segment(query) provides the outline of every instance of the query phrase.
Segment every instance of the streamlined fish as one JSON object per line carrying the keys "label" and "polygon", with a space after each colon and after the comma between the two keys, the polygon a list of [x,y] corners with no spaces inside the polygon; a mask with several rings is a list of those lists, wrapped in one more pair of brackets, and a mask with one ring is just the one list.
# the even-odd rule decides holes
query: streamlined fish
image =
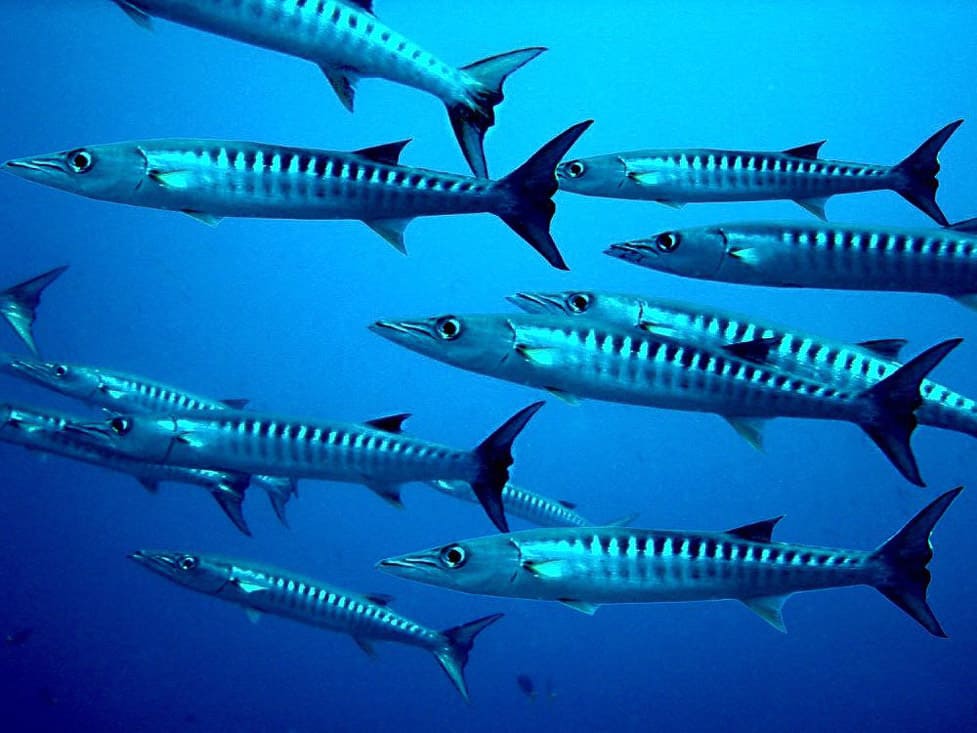
{"label": "streamlined fish", "polygon": [[[238,398],[217,400],[145,377],[94,366],[19,357],[12,357],[0,363],[4,371],[59,393],[113,413],[139,412],[164,413],[200,410],[223,410],[244,408],[248,401]],[[264,490],[279,520],[287,527],[286,507],[288,500],[298,492],[295,481],[285,477],[257,475],[250,478],[254,485]]]}
{"label": "streamlined fish", "polygon": [[733,283],[787,287],[918,292],[944,294],[971,308],[977,307],[977,219],[969,219],[941,229],[909,229],[847,225],[752,222],[722,224],[662,232],[651,237],[611,245],[605,254],[650,269],[696,278]]}
{"label": "streamlined fish", "polygon": [[387,605],[392,599],[386,596],[361,594],[340,589],[322,582],[270,567],[205,554],[140,550],[128,555],[138,564],[180,585],[210,596],[241,605],[252,620],[256,621],[264,613],[280,616],[321,628],[347,634],[368,654],[373,655],[372,641],[393,641],[421,648],[431,652],[463,698],[470,699],[463,672],[476,636],[503,615],[496,614],[442,631],[433,630],[393,611]]}
{"label": "streamlined fish", "polygon": [[312,478],[363,484],[395,505],[400,505],[400,484],[412,481],[463,480],[469,483],[490,519],[502,531],[508,530],[501,497],[512,461],[511,449],[513,441],[543,404],[539,401],[517,412],[472,451],[460,450],[401,434],[401,425],[407,414],[394,415],[362,424],[330,422],[277,417],[242,411],[195,411],[163,416],[140,414],[114,416],[107,421],[68,426],[104,441],[107,446],[132,458],[148,462],[209,468],[252,474],[270,474],[300,478]]}
{"label": "streamlined fish", "polygon": [[642,150],[585,158],[564,162],[557,169],[560,189],[592,196],[649,200],[673,206],[694,202],[719,202],[791,199],[823,220],[825,201],[835,194],[880,190],[893,190],[943,227],[948,223],[935,198],[938,185],[936,176],[939,171],[938,154],[948,139],[964,120],[957,120],[940,129],[902,162],[891,166],[856,163],[818,158],[823,141],[778,152],[744,151],[709,149]]}
{"label": "streamlined fish", "polygon": [[87,439],[83,433],[70,430],[70,423],[83,423],[87,418],[57,413],[39,408],[0,404],[0,441],[22,446],[28,449],[58,455],[132,476],[149,491],[155,493],[162,482],[170,482],[197,485],[207,490],[234,525],[245,535],[252,536],[243,514],[242,503],[251,477],[241,474],[143,462],[124,457],[106,448],[103,443]]}
{"label": "streamlined fish", "polygon": [[507,597],[558,601],[583,612],[593,613],[600,603],[674,602],[737,599],[777,629],[786,631],[781,611],[785,599],[795,592],[858,585],[874,587],[936,637],[947,636],[925,599],[931,575],[926,568],[932,557],[931,532],[962,487],[958,487],[937,498],[874,551],[837,549],[772,541],[772,532],[780,517],[721,532],[588,528],[530,530],[463,541],[380,561],[377,568],[407,579],[469,593]]}
{"label": "streamlined fish", "polygon": [[[569,501],[553,499],[515,485],[510,482],[503,487],[501,497],[505,515],[519,517],[542,527],[589,526],[593,524],[575,511],[577,505]],[[431,486],[440,492],[458,499],[478,503],[478,499],[469,484],[463,481],[448,481],[438,480],[430,482]]]}
{"label": "streamlined fish", "polygon": [[5,162],[4,170],[28,180],[95,199],[182,212],[213,226],[226,216],[296,219],[360,219],[404,253],[403,230],[413,217],[487,212],[499,217],[556,268],[568,269],[548,229],[556,207],[551,200],[557,189],[555,166],[592,121],[578,123],[547,143],[519,168],[497,181],[438,172],[402,165],[397,161],[407,140],[351,152],[306,149],[258,143],[192,139],[145,140],[93,146]]}
{"label": "streamlined fish", "polygon": [[0,314],[29,349],[37,356],[38,350],[33,335],[32,328],[44,289],[62,274],[68,266],[60,266],[4,290],[0,292]]}
{"label": "streamlined fish", "polygon": [[[907,342],[903,339],[881,339],[852,344],[835,341],[748,316],[693,304],[634,295],[581,290],[570,290],[561,292],[522,292],[507,299],[527,312],[561,314],[575,318],[591,318],[724,350],[743,359],[772,366],[789,373],[828,383],[844,389],[863,390],[894,373],[899,367],[899,354]],[[977,401],[925,378],[920,385],[922,403],[915,414],[920,424],[956,431],[977,437]],[[753,421],[733,424],[742,436],[759,448],[762,439],[760,422]]]}
{"label": "streamlined fish", "polygon": [[953,338],[930,348],[876,384],[862,390],[846,389],[788,373],[775,367],[746,360],[728,352],[593,319],[573,320],[547,314],[517,314],[509,315],[442,316],[417,320],[385,320],[376,322],[370,329],[389,340],[431,357],[471,371],[550,391],[565,399],[586,398],[640,405],[716,413],[737,425],[754,418],[801,417],[850,421],[863,429],[908,481],[923,486],[909,440],[917,422],[913,413],[921,403],[920,382],[961,340]]}
{"label": "streamlined fish", "polygon": [[494,109],[503,99],[503,84],[507,77],[547,49],[540,47],[525,48],[486,58],[460,68],[454,68],[379,20],[373,12],[372,0],[330,0],[311,2],[304,0],[254,0],[230,2],[226,0],[113,0],[138,24],[149,29],[153,16],[307,60],[319,65],[344,106],[352,113],[357,79],[374,76],[430,93],[446,104],[451,124],[465,158],[476,176],[488,178],[483,147],[485,132],[495,123]]}

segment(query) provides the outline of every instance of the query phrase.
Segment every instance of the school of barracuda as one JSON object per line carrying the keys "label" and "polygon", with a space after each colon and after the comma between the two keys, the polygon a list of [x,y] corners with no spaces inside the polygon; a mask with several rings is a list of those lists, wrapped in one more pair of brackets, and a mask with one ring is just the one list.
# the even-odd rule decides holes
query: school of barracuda
{"label": "school of barracuda", "polygon": [[[819,158],[821,141],[779,152],[708,149],[641,150],[568,160],[566,155],[592,122],[586,119],[558,134],[507,176],[490,179],[482,145],[509,75],[545,52],[541,46],[519,49],[455,68],[376,18],[370,0],[110,0],[144,29],[158,18],[312,61],[320,67],[343,105],[352,112],[356,80],[373,76],[428,92],[442,101],[472,177],[399,164],[405,140],[347,152],[232,140],[154,139],[92,145],[9,160],[3,170],[29,181],[103,201],[178,211],[213,226],[225,217],[361,220],[404,253],[404,227],[415,217],[487,212],[499,217],[555,268],[569,269],[549,230],[556,191],[667,204],[784,199],[795,201],[823,221],[730,223],[665,232],[610,245],[606,253],[623,261],[684,276],[755,285],[939,293],[977,308],[977,218],[951,225],[936,202],[938,153],[963,120],[951,121],[897,165],[876,165]],[[250,411],[244,399],[208,397],[146,376],[53,360],[35,342],[31,330],[44,290],[68,269],[60,266],[0,291],[0,312],[29,354],[0,356],[0,370],[102,411],[97,416],[18,404],[0,404],[0,440],[129,474],[151,492],[163,481],[201,486],[239,531],[251,535],[243,505],[253,486],[266,493],[281,522],[299,481],[323,480],[362,484],[388,503],[401,506],[401,485],[414,481],[480,507],[500,533],[378,560],[377,568],[404,578],[474,594],[556,601],[590,614],[601,604],[736,599],[783,632],[782,602],[794,592],[850,585],[873,586],[934,636],[947,636],[927,602],[931,531],[962,488],[947,490],[874,550],[836,549],[773,541],[776,518],[723,531],[633,529],[634,515],[600,524],[578,514],[575,505],[509,483],[513,444],[543,403],[531,403],[473,447],[451,447],[403,432],[407,412],[355,422]],[[977,402],[929,378],[961,339],[944,339],[901,364],[902,339],[846,344],[765,320],[697,305],[596,289],[499,294],[520,310],[487,314],[397,315],[376,320],[370,329],[398,345],[472,372],[539,388],[565,401],[598,400],[717,414],[758,449],[766,419],[802,417],[854,423],[866,432],[907,482],[926,485],[909,441],[918,423],[977,436]],[[177,584],[243,606],[251,617],[269,613],[349,635],[369,654],[374,641],[396,641],[429,651],[466,701],[465,667],[476,636],[502,616],[494,614],[440,632],[393,611],[386,597],[348,591],[288,571],[205,553],[140,549],[128,557]],[[939,228],[917,230],[826,223],[825,201],[836,194],[892,189],[935,221]],[[542,527],[509,533],[510,515]]]}

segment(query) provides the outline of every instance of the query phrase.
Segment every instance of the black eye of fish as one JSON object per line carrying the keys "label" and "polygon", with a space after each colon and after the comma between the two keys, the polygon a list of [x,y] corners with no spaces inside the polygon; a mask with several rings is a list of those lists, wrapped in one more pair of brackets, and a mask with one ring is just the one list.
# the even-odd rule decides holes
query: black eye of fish
{"label": "black eye of fish", "polygon": [[67,368],[62,365],[56,365],[53,371],[55,376],[59,378],[64,377],[67,373]]}
{"label": "black eye of fish", "polygon": [[131,430],[131,423],[127,418],[117,417],[110,421],[110,428],[119,435],[125,435]]}
{"label": "black eye of fish", "polygon": [[668,233],[667,232],[658,235],[656,239],[656,247],[662,252],[672,252],[679,246],[680,238],[678,234]]}
{"label": "black eye of fish", "polygon": [[591,303],[591,296],[586,293],[574,293],[567,298],[567,304],[572,311],[576,313],[582,313],[588,309]]}
{"label": "black eye of fish", "polygon": [[441,561],[449,568],[458,568],[465,564],[467,558],[467,554],[463,547],[459,545],[451,545],[442,549],[440,555]]}
{"label": "black eye of fish", "polygon": [[192,556],[185,556],[180,560],[179,565],[181,569],[186,570],[191,570],[197,567],[198,563],[196,558]]}
{"label": "black eye of fish", "polygon": [[93,163],[93,158],[91,154],[84,150],[77,150],[69,153],[67,157],[68,162],[72,170],[77,173],[83,173],[89,171]]}
{"label": "black eye of fish", "polygon": [[566,170],[569,176],[572,178],[580,177],[585,171],[585,166],[583,162],[579,161],[573,161],[567,165]]}
{"label": "black eye of fish", "polygon": [[451,340],[460,335],[461,329],[461,324],[459,320],[451,315],[438,320],[436,324],[437,333],[442,339]]}

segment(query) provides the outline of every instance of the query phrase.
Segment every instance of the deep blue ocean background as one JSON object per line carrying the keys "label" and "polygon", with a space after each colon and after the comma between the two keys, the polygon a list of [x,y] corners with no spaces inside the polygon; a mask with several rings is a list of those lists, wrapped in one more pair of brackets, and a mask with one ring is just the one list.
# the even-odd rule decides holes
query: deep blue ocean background
{"label": "deep blue ocean background", "polygon": [[[34,627],[25,645],[0,647],[0,729],[12,731],[599,731],[713,728],[724,731],[957,731],[977,729],[973,660],[977,651],[975,493],[965,492],[937,528],[930,601],[951,638],[934,639],[870,587],[800,594],[785,607],[789,635],[780,635],[736,602],[604,607],[592,618],[555,604],[463,595],[401,581],[372,569],[382,557],[490,531],[482,511],[414,484],[405,490],[407,509],[397,513],[359,486],[304,482],[286,531],[257,491],[244,504],[255,537],[241,536],[201,489],[173,485],[154,497],[126,477],[1,444],[0,633]],[[407,229],[408,257],[400,256],[361,223],[227,220],[214,231],[182,215],[92,201],[3,176],[1,285],[5,286],[66,262],[70,270],[46,292],[34,333],[46,357],[142,374],[215,397],[248,397],[256,409],[353,421],[408,410],[413,434],[459,446],[470,446],[541,393],[435,363],[372,335],[365,327],[379,317],[510,310],[502,297],[517,290],[591,288],[690,300],[750,313],[839,339],[909,338],[911,354],[949,336],[967,337],[933,377],[969,395],[977,394],[977,314],[941,296],[748,288],[675,278],[603,256],[606,244],[675,227],[741,219],[810,217],[791,202],[691,205],[679,211],[652,204],[558,194],[553,233],[572,270],[558,273],[491,215],[420,219]],[[381,19],[457,65],[524,45],[551,49],[511,77],[485,148],[493,177],[510,171],[553,135],[583,118],[597,121],[572,150],[573,157],[648,147],[782,149],[826,138],[825,157],[894,164],[947,121],[969,119],[944,148],[939,200],[951,222],[977,216],[977,97],[974,92],[977,13],[970,2],[590,3],[549,0],[502,3],[377,0]],[[438,100],[378,79],[359,84],[356,115],[345,112],[315,65],[165,22],[147,34],[107,0],[16,2],[1,2],[0,159],[102,142],[172,136],[242,139],[350,150],[413,136],[402,162],[445,171],[467,171]],[[765,454],[752,450],[716,416],[589,402],[574,408],[552,398],[516,443],[515,481],[572,502],[597,522],[638,510],[638,526],[718,530],[786,512],[776,538],[857,549],[875,547],[939,492],[977,478],[977,443],[970,437],[922,427],[913,441],[928,490],[906,484],[858,429],[848,424],[784,419],[769,424]],[[421,650],[387,643],[371,661],[348,638],[272,617],[252,626],[239,608],[179,588],[134,566],[124,555],[141,546],[216,552],[278,565],[355,590],[394,594],[397,610],[438,629],[501,610],[507,617],[479,638],[467,670],[473,703],[463,704],[433,660]],[[929,220],[892,192],[836,197],[826,210],[833,221],[926,227]],[[0,399],[84,409],[10,377],[1,377]],[[519,672],[555,694],[530,701],[515,685]],[[23,350],[11,331],[0,328],[0,349]]]}

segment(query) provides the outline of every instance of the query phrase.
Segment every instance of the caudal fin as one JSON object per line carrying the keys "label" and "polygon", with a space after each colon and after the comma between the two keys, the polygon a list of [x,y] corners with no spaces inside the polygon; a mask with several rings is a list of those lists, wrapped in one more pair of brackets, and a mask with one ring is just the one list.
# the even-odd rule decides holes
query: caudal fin
{"label": "caudal fin", "polygon": [[34,354],[39,355],[32,333],[32,327],[36,315],[35,311],[39,304],[43,290],[66,270],[68,266],[61,266],[0,292],[0,312],[22,340]]}
{"label": "caudal fin", "polygon": [[483,145],[485,133],[495,122],[494,109],[504,98],[502,87],[507,77],[547,49],[541,47],[530,47],[482,59],[460,69],[475,83],[470,89],[469,101],[446,105],[451,124],[464,156],[475,176],[483,178],[488,177]]}
{"label": "caudal fin", "polygon": [[949,225],[947,219],[938,205],[935,198],[939,183],[936,177],[940,169],[938,154],[948,139],[963,122],[962,118],[945,126],[929,138],[909,156],[893,168],[893,172],[901,175],[902,181],[895,190],[904,198],[942,226]]}
{"label": "caudal fin", "polygon": [[446,645],[434,651],[434,655],[449,678],[466,702],[470,699],[464,675],[464,669],[467,663],[475,638],[480,632],[493,623],[503,617],[502,613],[498,613],[455,627],[445,630],[442,634]]}
{"label": "caudal fin", "polygon": [[905,478],[918,486],[925,486],[910,445],[910,438],[917,424],[915,410],[921,405],[920,385],[932,369],[944,359],[963,339],[954,338],[933,346],[915,357],[885,379],[866,390],[863,394],[873,405],[872,416],[860,425]]}
{"label": "caudal fin", "polygon": [[511,228],[534,248],[554,267],[564,270],[568,268],[551,236],[549,228],[555,209],[552,199],[558,187],[555,169],[569,149],[591,124],[591,119],[573,126],[547,143],[521,166],[499,181],[499,186],[506,190],[505,204],[496,214]]}
{"label": "caudal fin", "polygon": [[487,515],[501,532],[509,532],[502,500],[502,491],[509,478],[508,468],[514,463],[511,453],[512,443],[535,413],[543,406],[544,402],[540,401],[527,406],[511,417],[479,445],[473,452],[479,464],[476,476],[470,483],[475,494]]}
{"label": "caudal fin", "polygon": [[935,636],[946,637],[944,630],[928,605],[926,595],[931,576],[927,566],[933,555],[930,537],[935,525],[964,487],[958,487],[943,494],[922,510],[891,538],[880,546],[872,556],[880,564],[881,574],[874,586],[892,602],[904,611]]}

